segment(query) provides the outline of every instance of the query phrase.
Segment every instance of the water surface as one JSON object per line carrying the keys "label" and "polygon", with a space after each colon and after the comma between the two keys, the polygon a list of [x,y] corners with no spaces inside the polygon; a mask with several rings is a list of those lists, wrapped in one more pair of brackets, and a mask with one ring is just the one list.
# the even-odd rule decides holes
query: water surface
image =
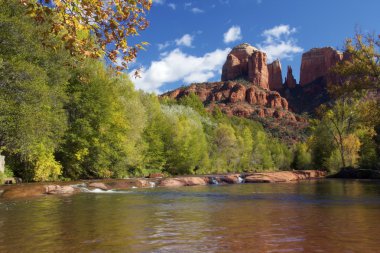
{"label": "water surface", "polygon": [[18,200],[0,200],[0,252],[361,252],[380,252],[380,242],[378,238],[380,232],[380,181],[353,181],[323,180],[285,184],[249,184],[218,186],[185,187],[173,189],[162,188],[148,189],[137,189],[116,193],[82,193],[71,196],[49,196],[38,198]]}

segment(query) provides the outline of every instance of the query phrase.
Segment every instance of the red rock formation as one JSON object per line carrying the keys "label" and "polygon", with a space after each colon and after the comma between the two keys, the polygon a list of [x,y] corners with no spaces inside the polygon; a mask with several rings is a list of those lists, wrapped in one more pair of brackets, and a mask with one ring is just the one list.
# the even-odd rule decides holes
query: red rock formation
{"label": "red rock formation", "polygon": [[234,47],[227,57],[225,64],[223,65],[222,74],[222,81],[234,80],[238,78],[243,78],[265,89],[269,89],[269,83],[268,68],[266,62],[267,57],[265,53],[260,51],[248,44],[244,43]]}
{"label": "red rock formation", "polygon": [[296,80],[293,75],[291,66],[288,66],[287,71],[287,77],[285,79],[285,85],[289,88],[295,88],[296,86]]}
{"label": "red rock formation", "polygon": [[228,115],[233,116],[231,115],[246,117],[250,117],[256,115],[260,117],[272,117],[289,119],[292,121],[296,121],[295,115],[288,111],[288,103],[286,99],[282,97],[277,91],[272,91],[266,90],[253,84],[249,85],[231,81],[225,81],[227,82],[204,83],[202,84],[192,85],[187,88],[181,88],[164,94],[162,95],[177,99],[187,95],[191,92],[193,92],[200,97],[201,101],[205,104],[212,110],[216,106],[220,107],[220,109]]}
{"label": "red rock formation", "polygon": [[244,85],[240,84],[236,84],[232,89],[230,94],[229,101],[232,103],[240,102],[244,102],[245,100],[246,93],[246,89]]}
{"label": "red rock formation", "polygon": [[343,54],[334,49],[330,47],[326,47],[322,48],[314,48],[307,52],[302,55],[301,67],[300,78],[300,85],[303,86],[321,77],[326,77],[330,69],[339,62],[343,60]]}
{"label": "red rock formation", "polygon": [[269,77],[267,65],[266,61],[267,61],[266,55],[264,52],[258,51],[254,51],[252,55],[248,64],[248,80],[252,82],[252,83],[265,89],[269,89]]}
{"label": "red rock formation", "polygon": [[237,46],[233,48],[231,52],[228,54],[227,59],[223,67],[222,74],[222,81],[232,80],[236,79],[240,77],[247,77],[248,75],[248,63],[254,51],[257,51],[257,49],[253,47],[248,44],[244,43]]}
{"label": "red rock formation", "polygon": [[276,60],[270,64],[268,64],[269,83],[269,89],[272,90],[281,90],[283,85],[282,76],[282,71],[281,64],[279,60]]}

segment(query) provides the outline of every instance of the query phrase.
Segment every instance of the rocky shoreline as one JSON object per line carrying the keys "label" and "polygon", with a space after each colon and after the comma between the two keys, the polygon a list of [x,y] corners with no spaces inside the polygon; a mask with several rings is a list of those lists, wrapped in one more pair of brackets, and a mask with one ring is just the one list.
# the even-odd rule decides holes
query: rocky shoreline
{"label": "rocky shoreline", "polygon": [[127,190],[137,188],[168,187],[197,186],[203,185],[222,184],[255,183],[283,183],[304,180],[318,179],[326,177],[326,172],[315,170],[304,170],[302,171],[289,171],[271,172],[253,173],[235,174],[215,175],[193,176],[169,177],[167,178],[158,176],[151,178],[119,179],[95,180],[90,180],[75,182],[27,183],[0,187],[0,198],[12,199],[19,198],[26,198],[42,196],[47,194],[56,195],[65,195],[83,192],[93,192],[112,191]]}

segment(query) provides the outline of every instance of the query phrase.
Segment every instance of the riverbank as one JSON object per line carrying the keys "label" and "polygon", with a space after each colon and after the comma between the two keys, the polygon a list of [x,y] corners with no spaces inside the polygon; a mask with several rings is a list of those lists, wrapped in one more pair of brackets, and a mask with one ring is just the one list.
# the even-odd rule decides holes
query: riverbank
{"label": "riverbank", "polygon": [[194,186],[200,185],[223,184],[254,183],[283,183],[304,180],[318,179],[326,177],[326,172],[315,170],[305,170],[303,171],[288,171],[272,172],[252,173],[234,174],[214,175],[188,176],[161,178],[162,177],[148,178],[120,179],[90,180],[70,182],[25,183],[0,187],[0,197],[9,199],[20,198],[25,198],[42,196],[48,194],[73,194],[81,192],[90,192],[117,191],[138,188],[165,187],[171,187]]}
{"label": "riverbank", "polygon": [[343,168],[338,172],[335,174],[328,176],[328,178],[348,179],[380,179],[380,170],[362,169],[358,168],[346,167],[348,168]]}

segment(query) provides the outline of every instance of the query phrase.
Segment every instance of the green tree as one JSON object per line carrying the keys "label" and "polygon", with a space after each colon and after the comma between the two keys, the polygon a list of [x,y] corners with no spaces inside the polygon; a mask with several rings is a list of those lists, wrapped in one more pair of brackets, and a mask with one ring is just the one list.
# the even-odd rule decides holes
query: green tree
{"label": "green tree", "polygon": [[309,151],[306,143],[297,143],[295,147],[293,160],[292,164],[292,168],[299,170],[311,169],[311,163],[312,162],[311,155]]}
{"label": "green tree", "polygon": [[330,132],[336,146],[338,150],[342,167],[346,167],[348,158],[346,154],[348,146],[345,146],[345,138],[356,130],[357,124],[357,110],[356,112],[357,101],[350,99],[341,99],[336,101],[336,102],[332,108],[328,109],[323,113],[323,117],[320,123],[324,126],[326,130]]}
{"label": "green tree", "polygon": [[145,112],[139,96],[133,89],[133,87],[127,78],[121,75],[117,75],[111,70],[107,71],[101,62],[87,61],[80,68],[76,68],[69,83],[67,91],[69,98],[66,108],[69,118],[69,128],[64,137],[64,142],[58,155],[65,169],[65,176],[73,179],[82,178],[96,178],[123,177],[131,173],[136,173],[142,165],[143,157],[141,148],[143,141],[141,136],[146,123]]}
{"label": "green tree", "polygon": [[337,78],[338,83],[333,83],[329,84],[329,92],[336,97],[360,97],[361,99],[358,105],[359,119],[361,125],[368,128],[366,134],[361,133],[360,136],[362,144],[360,154],[361,155],[360,162],[363,166],[375,168],[380,168],[380,144],[376,141],[379,137],[380,131],[375,131],[380,129],[380,110],[379,99],[376,95],[380,86],[380,37],[373,34],[363,34],[357,33],[353,39],[347,39],[345,46],[345,57],[347,60],[336,66],[332,72]]}
{"label": "green tree", "polygon": [[57,44],[56,50],[50,50],[41,45],[37,35],[47,31],[46,26],[35,26],[30,18],[24,16],[25,8],[15,1],[3,0],[0,3],[0,109],[0,150],[6,154],[7,162],[12,165],[16,176],[22,177],[26,180],[55,180],[61,173],[61,165],[56,162],[53,155],[60,141],[66,126],[66,117],[63,107],[66,98],[64,90],[69,74],[70,58],[68,52],[60,48],[60,44],[52,37],[49,42]]}
{"label": "green tree", "polygon": [[147,125],[143,133],[143,138],[146,145],[146,149],[144,153],[144,160],[143,164],[148,173],[161,172],[164,168],[166,163],[165,148],[164,138],[165,134],[168,130],[166,125],[164,113],[163,115],[160,104],[157,96],[150,94],[142,94],[142,102],[145,107],[148,117]]}
{"label": "green tree", "polygon": [[213,149],[212,158],[214,162],[212,166],[216,168],[216,172],[232,171],[236,171],[238,163],[240,158],[239,155],[239,145],[238,140],[235,134],[235,130],[233,128],[230,124],[220,123],[215,129],[213,140]]}
{"label": "green tree", "polygon": [[265,132],[261,131],[257,131],[254,135],[253,157],[253,165],[255,169],[264,170],[271,170],[275,169],[275,165],[272,159],[272,156],[269,148],[268,145],[269,142],[268,137]]}
{"label": "green tree", "polygon": [[167,159],[166,170],[172,174],[193,174],[197,170],[206,168],[208,161],[208,147],[206,138],[201,120],[202,120],[201,116],[191,108],[176,105],[178,106],[163,106],[163,111],[165,115],[167,127],[168,130],[165,134],[164,140],[165,144],[165,154]]}

